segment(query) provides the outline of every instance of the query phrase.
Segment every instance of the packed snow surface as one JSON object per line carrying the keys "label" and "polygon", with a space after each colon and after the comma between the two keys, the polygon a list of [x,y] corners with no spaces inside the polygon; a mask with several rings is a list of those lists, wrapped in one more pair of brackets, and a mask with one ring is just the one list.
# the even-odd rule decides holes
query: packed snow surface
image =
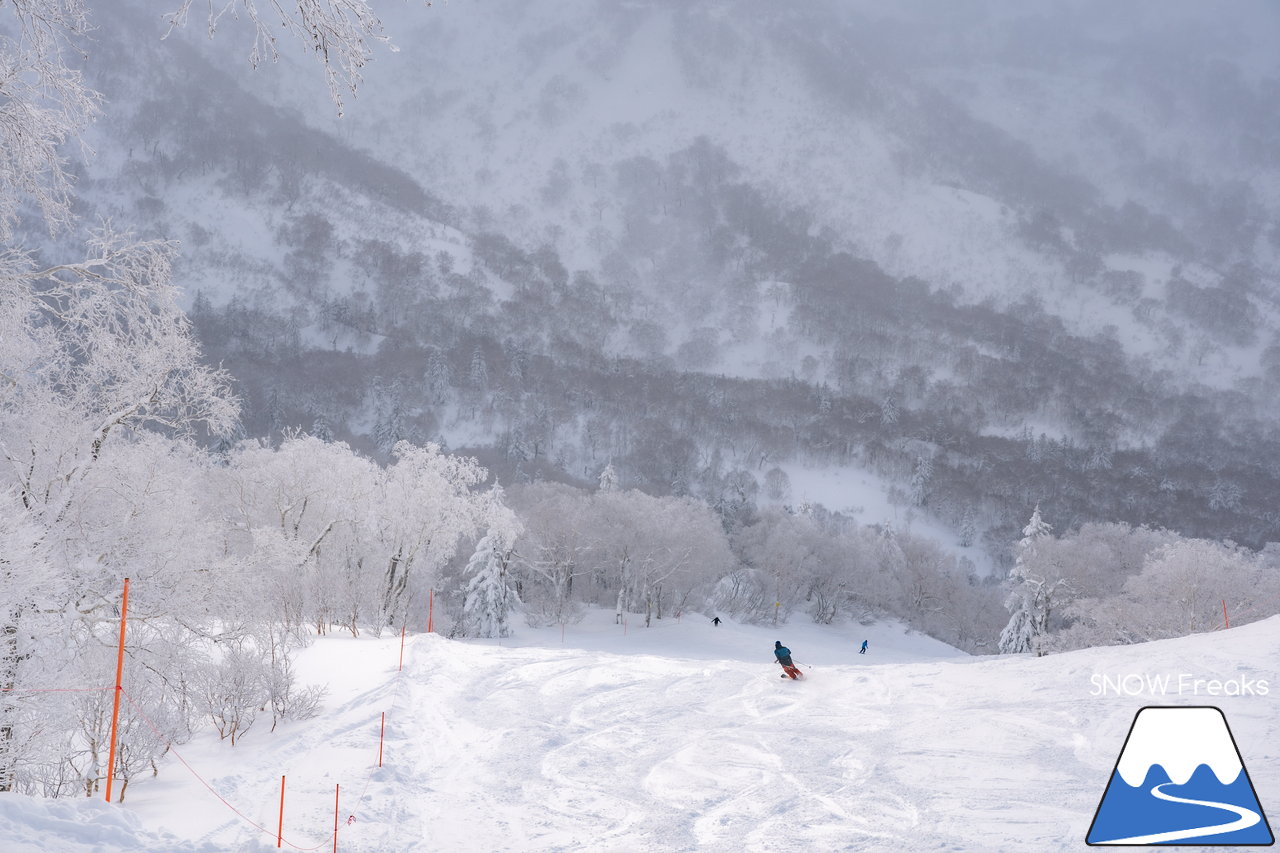
{"label": "packed snow surface", "polygon": [[[336,797],[340,851],[887,851],[1079,851],[1137,710],[1148,705],[1217,705],[1228,719],[1265,811],[1280,813],[1280,723],[1272,670],[1280,641],[1280,617],[1224,632],[1138,646],[1097,649],[1036,659],[969,657],[894,625],[713,626],[704,614],[615,626],[611,614],[594,613],[575,626],[520,630],[513,640],[455,641],[436,635],[409,635],[400,672],[400,637],[322,637],[301,655],[301,678],[330,688],[321,717],[269,731],[261,722],[234,748],[205,732],[166,758],[157,777],[132,781],[123,808],[85,800],[54,802],[0,795],[0,836],[11,851],[266,851],[275,849],[282,780],[285,775],[284,849],[333,849]],[[770,652],[778,638],[805,667],[803,681],[783,680]],[[385,712],[383,767],[377,766],[380,729]]]}

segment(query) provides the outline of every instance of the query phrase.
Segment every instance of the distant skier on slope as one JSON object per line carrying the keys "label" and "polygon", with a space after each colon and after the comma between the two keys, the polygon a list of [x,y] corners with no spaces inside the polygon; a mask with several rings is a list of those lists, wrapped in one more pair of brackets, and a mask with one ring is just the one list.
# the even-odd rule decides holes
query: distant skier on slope
{"label": "distant skier on slope", "polygon": [[718,627],[721,622],[721,619],[717,616],[715,617],[714,617],[712,621],[713,625],[714,626]]}
{"label": "distant skier on slope", "polygon": [[774,655],[784,671],[782,678],[789,677],[796,680],[801,674],[799,669],[795,665],[791,657],[791,653],[789,649],[782,645],[780,641],[775,641]]}
{"label": "distant skier on slope", "polygon": [[868,641],[864,639],[862,642],[859,654],[866,654],[868,646]]}

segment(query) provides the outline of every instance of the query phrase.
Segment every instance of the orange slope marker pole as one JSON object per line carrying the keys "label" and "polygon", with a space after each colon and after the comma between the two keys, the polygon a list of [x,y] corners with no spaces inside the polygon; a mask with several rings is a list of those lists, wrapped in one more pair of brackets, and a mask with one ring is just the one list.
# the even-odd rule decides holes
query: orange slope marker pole
{"label": "orange slope marker pole", "polygon": [[337,853],[337,846],[339,822],[339,797],[340,785],[335,784],[335,815],[333,837],[333,852]]}
{"label": "orange slope marker pole", "polygon": [[286,775],[282,775],[281,780],[279,818],[277,840],[277,848],[281,848],[282,844],[282,834],[284,807],[285,783]]}
{"label": "orange slope marker pole", "polygon": [[434,588],[429,591],[429,611],[427,629],[428,633],[432,633],[434,631],[433,624],[433,610]]}
{"label": "orange slope marker pole", "polygon": [[105,799],[107,803],[111,802],[112,786],[115,764],[118,716],[120,700],[122,689],[122,676],[129,583],[129,578],[124,578],[123,590],[116,675],[110,737],[109,755],[108,760]]}
{"label": "orange slope marker pole", "polygon": [[1227,630],[1230,627],[1229,618],[1226,605],[1225,603],[1225,599],[1222,599],[1222,604],[1224,616],[1224,625]]}
{"label": "orange slope marker pole", "polygon": [[385,712],[382,712],[381,717],[380,737],[378,759],[378,765],[381,769],[383,765],[383,746],[385,731]]}

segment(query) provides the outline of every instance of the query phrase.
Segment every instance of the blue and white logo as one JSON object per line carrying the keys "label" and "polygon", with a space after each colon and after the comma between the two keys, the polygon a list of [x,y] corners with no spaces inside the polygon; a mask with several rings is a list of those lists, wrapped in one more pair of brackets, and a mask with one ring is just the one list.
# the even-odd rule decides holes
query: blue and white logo
{"label": "blue and white logo", "polygon": [[1267,846],[1275,841],[1223,713],[1215,706],[1180,706],[1176,707],[1145,707],[1138,711],[1086,838],[1088,845],[1112,845]]}

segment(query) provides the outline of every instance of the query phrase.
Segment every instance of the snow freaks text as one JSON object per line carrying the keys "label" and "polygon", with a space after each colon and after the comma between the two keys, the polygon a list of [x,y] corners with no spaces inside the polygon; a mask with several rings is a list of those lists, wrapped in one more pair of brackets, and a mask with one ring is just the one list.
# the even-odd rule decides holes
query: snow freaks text
{"label": "snow freaks text", "polygon": [[1155,696],[1176,695],[1199,696],[1269,696],[1270,689],[1268,680],[1242,676],[1225,679],[1202,678],[1188,673],[1165,675],[1131,673],[1124,675],[1095,674],[1090,677],[1091,688],[1090,695],[1095,697],[1108,696]]}

